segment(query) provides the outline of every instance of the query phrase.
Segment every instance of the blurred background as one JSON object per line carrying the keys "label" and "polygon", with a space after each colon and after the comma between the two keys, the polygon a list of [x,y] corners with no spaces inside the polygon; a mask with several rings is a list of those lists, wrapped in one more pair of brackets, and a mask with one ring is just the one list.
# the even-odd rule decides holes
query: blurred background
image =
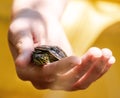
{"label": "blurred background", "polygon": [[71,1],[67,7],[61,21],[62,25],[63,25],[74,51],[76,55],[81,56],[88,48],[92,46],[96,46],[100,48],[106,48],[104,47],[110,48],[113,52],[113,53],[116,58],[116,62],[106,74],[101,78],[92,84],[88,89],[81,91],[70,92],[58,91],[42,90],[38,90],[33,87],[30,82],[21,81],[17,76],[16,73],[15,68],[12,57],[9,50],[7,38],[7,32],[9,27],[10,21],[10,15],[12,4],[12,0],[0,0],[0,98],[120,98],[120,59],[119,61],[120,55],[120,1],[118,0],[71,0]]}

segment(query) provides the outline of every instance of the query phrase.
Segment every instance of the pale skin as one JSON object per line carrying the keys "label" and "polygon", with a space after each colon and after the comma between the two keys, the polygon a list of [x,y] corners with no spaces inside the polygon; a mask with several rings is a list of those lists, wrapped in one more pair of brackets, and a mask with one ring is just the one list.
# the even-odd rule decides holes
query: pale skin
{"label": "pale skin", "polygon": [[[111,66],[111,65],[115,63],[115,59],[113,55],[111,50],[106,48],[102,49],[100,49],[96,47],[91,47],[83,56],[79,57],[75,56],[73,52],[62,27],[60,24],[60,18],[62,15],[65,6],[67,2],[68,1],[62,0],[53,0],[51,3],[51,0],[14,0],[12,12],[12,16],[11,23],[8,35],[9,44],[14,60],[16,67],[16,71],[20,79],[25,80],[31,81],[31,82],[35,88],[39,89],[43,89],[62,90],[70,91],[86,89],[88,86],[98,79],[108,71]],[[31,61],[31,54],[35,47],[39,46],[42,45],[56,45],[60,47],[67,53],[68,57],[65,58],[59,61],[45,65],[41,68],[37,66],[34,65]]]}

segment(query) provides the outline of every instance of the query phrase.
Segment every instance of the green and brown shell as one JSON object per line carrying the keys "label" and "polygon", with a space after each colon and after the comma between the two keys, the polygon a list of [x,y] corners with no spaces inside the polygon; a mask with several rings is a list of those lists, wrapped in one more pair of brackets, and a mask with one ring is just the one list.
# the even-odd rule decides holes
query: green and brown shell
{"label": "green and brown shell", "polygon": [[67,57],[67,56],[63,50],[57,46],[53,46],[43,45],[39,46],[41,47],[36,47],[34,51],[33,52],[32,57],[32,61],[37,65],[44,65],[52,62],[57,61],[65,57]]}

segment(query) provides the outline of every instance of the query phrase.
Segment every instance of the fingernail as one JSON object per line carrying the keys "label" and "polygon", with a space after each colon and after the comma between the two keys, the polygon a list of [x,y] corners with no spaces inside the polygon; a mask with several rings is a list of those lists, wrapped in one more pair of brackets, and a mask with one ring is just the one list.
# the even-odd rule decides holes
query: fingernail
{"label": "fingernail", "polygon": [[116,61],[115,57],[112,56],[109,60],[108,63],[110,64],[114,64]]}

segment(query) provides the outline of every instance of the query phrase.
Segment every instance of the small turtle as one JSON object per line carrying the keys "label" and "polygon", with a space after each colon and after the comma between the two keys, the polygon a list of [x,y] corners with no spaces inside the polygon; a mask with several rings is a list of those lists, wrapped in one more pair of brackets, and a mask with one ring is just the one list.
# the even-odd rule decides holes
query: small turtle
{"label": "small turtle", "polygon": [[40,47],[36,47],[34,51],[33,50],[32,58],[33,62],[37,65],[43,65],[56,61],[61,59],[65,57],[67,57],[67,56],[64,51],[60,48],[56,46],[42,45]]}

